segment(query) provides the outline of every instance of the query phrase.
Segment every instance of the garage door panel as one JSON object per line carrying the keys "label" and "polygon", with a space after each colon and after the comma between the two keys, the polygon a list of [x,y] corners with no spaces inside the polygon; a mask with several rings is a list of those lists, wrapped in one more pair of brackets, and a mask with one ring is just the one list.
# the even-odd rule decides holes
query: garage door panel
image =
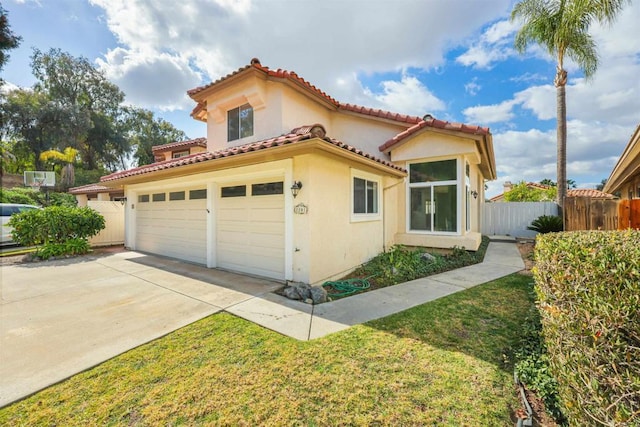
{"label": "garage door panel", "polygon": [[244,197],[219,198],[217,216],[217,251],[218,265],[223,268],[254,274],[277,279],[284,279],[284,195],[266,195],[254,196],[248,195]]}
{"label": "garage door panel", "polygon": [[138,203],[136,217],[136,249],[143,251],[162,255],[202,264],[206,264],[206,232],[207,226],[206,199],[194,200]]}

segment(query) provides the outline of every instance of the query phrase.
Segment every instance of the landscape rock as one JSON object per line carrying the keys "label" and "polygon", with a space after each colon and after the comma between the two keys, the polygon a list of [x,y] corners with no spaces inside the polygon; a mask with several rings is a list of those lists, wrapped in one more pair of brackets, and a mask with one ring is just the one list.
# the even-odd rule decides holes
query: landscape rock
{"label": "landscape rock", "polygon": [[312,299],[314,304],[318,304],[323,303],[327,301],[327,292],[323,287],[319,286],[314,286],[310,288],[311,298]]}
{"label": "landscape rock", "polygon": [[434,261],[436,258],[432,255],[428,253],[424,252],[426,253],[422,253],[421,256],[420,256],[423,261],[430,262]]}

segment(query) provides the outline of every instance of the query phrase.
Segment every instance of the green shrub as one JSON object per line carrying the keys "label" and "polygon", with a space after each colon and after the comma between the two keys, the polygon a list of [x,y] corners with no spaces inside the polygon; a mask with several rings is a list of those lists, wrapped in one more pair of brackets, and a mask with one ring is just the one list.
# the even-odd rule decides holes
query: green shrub
{"label": "green shrub", "polygon": [[[43,209],[26,211],[12,216],[7,224],[13,228],[12,236],[15,242],[25,246],[40,245],[64,244],[74,239],[86,240],[105,228],[104,218],[96,211],[87,207],[52,206]],[[74,242],[66,246],[69,250],[74,251]],[[53,251],[59,251],[59,246],[54,249],[46,249]]]}
{"label": "green shrub", "polygon": [[53,257],[57,257],[67,255],[79,255],[87,253],[90,251],[90,245],[86,239],[78,238],[73,238],[61,243],[49,243],[44,245],[38,249],[35,255],[39,258],[45,260]]}
{"label": "green shrub", "polygon": [[0,189],[0,203],[10,203],[25,204],[43,206],[76,206],[77,202],[74,196],[67,193],[49,192],[48,197],[46,192],[40,190],[36,190],[28,187],[17,187],[10,189]]}
{"label": "green shrub", "polygon": [[598,231],[546,234],[537,237],[534,273],[545,342],[548,351],[551,370],[559,385],[558,391],[563,411],[571,425],[599,425],[640,426],[640,230]]}
{"label": "green shrub", "polygon": [[482,242],[477,252],[471,252],[459,247],[454,247],[449,255],[430,254],[431,258],[425,261],[426,252],[424,248],[411,249],[401,245],[395,245],[385,252],[378,255],[363,265],[354,272],[354,276],[361,277],[375,276],[375,280],[379,287],[389,286],[434,274],[477,263],[482,261],[490,240],[484,235]]}
{"label": "green shrub", "polygon": [[563,231],[563,221],[561,217],[553,215],[543,215],[532,221],[531,225],[527,227],[528,230],[532,230],[544,234],[554,232],[558,232]]}

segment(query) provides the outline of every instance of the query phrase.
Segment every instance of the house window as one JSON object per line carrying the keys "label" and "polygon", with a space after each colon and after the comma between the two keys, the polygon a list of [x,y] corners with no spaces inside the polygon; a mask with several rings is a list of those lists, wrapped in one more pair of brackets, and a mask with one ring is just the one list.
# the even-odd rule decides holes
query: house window
{"label": "house window", "polygon": [[246,196],[246,185],[242,185],[238,186],[234,186],[222,187],[221,190],[221,197],[225,198],[230,197],[242,197]]}
{"label": "house window", "polygon": [[457,189],[457,160],[450,160],[410,164],[409,171],[410,179],[408,201],[408,209],[409,215],[408,222],[410,231],[428,232],[457,232],[458,214]]}
{"label": "house window", "polygon": [[352,170],[351,179],[351,222],[381,220],[381,202],[381,180],[379,176],[356,170]]}
{"label": "house window", "polygon": [[466,214],[466,231],[469,231],[471,227],[471,200],[470,175],[470,165],[467,163],[465,163],[465,190],[466,198],[465,196]]}
{"label": "house window", "polygon": [[228,141],[232,141],[254,135],[253,116],[253,109],[248,103],[228,111]]}
{"label": "house window", "polygon": [[140,203],[144,203],[149,202],[149,195],[147,194],[143,195],[139,195],[138,198],[138,202]]}
{"label": "house window", "polygon": [[176,192],[170,192],[169,195],[169,200],[172,201],[180,201],[185,200],[185,191],[180,191]]}
{"label": "house window", "polygon": [[190,190],[189,193],[189,199],[191,200],[202,199],[206,199],[207,197],[207,190],[205,189],[200,189],[196,190]]}
{"label": "house window", "polygon": [[185,150],[181,151],[178,151],[172,152],[172,158],[175,159],[182,157],[188,156],[190,154],[189,151],[190,150]]}
{"label": "house window", "polygon": [[268,195],[272,195],[283,194],[283,182],[281,181],[279,182],[264,183],[256,184],[252,184],[252,196]]}
{"label": "house window", "polygon": [[156,193],[152,195],[152,201],[154,202],[158,202],[165,201],[166,199],[166,193]]}

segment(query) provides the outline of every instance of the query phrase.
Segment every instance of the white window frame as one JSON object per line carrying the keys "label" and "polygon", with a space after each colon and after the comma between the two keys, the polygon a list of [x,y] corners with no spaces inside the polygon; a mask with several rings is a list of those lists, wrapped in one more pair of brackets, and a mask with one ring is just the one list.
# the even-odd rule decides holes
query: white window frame
{"label": "white window frame", "polygon": [[[350,216],[351,222],[378,221],[382,219],[383,204],[382,191],[382,180],[380,176],[355,169],[351,169],[350,178]],[[354,203],[354,178],[362,179],[366,181],[375,182],[377,185],[377,213],[354,213],[355,208]]]}
{"label": "white window frame", "polygon": [[[410,174],[410,168],[412,164],[417,164],[434,162],[452,160],[456,160],[456,179],[443,181],[410,183],[410,175],[406,179],[407,184],[406,187],[406,234],[436,235],[447,235],[458,236],[462,235],[462,222],[461,192],[463,188],[460,177],[464,172],[463,167],[464,161],[458,157],[448,157],[444,158],[432,158],[415,160],[407,163],[407,170]],[[448,186],[450,185],[456,185],[456,213],[455,218],[457,231],[445,231],[417,230],[411,229],[411,188],[430,188],[433,202],[433,187],[438,186]],[[433,220],[431,228],[433,229]]]}
{"label": "white window frame", "polygon": [[187,156],[191,153],[190,152],[187,148],[187,150],[173,151],[172,154],[172,159],[175,159]]}
{"label": "white window frame", "polygon": [[[227,110],[227,142],[239,141],[240,139],[252,137],[255,133],[255,108],[249,103],[247,102]],[[252,121],[251,125],[252,129],[252,134],[242,137],[242,122],[241,111],[247,107],[251,109]],[[234,110],[238,110],[238,138],[230,139],[229,134],[229,129],[230,125],[229,118],[229,113]]]}

